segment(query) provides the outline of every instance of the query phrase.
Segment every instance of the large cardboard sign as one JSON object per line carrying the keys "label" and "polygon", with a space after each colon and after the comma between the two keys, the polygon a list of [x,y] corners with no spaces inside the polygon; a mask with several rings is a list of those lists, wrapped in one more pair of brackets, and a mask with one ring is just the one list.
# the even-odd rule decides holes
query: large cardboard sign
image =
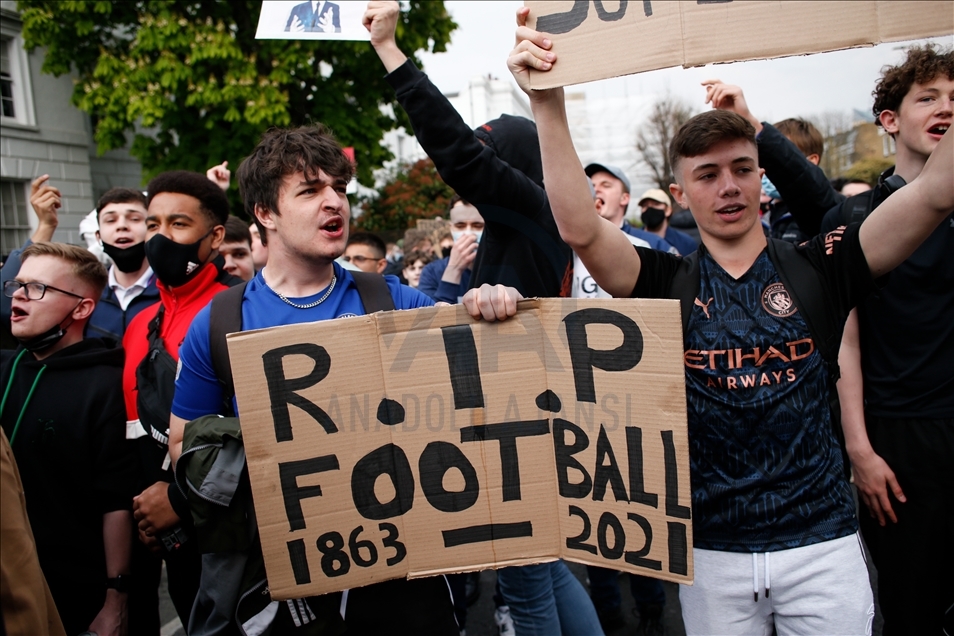
{"label": "large cardboard sign", "polygon": [[629,2],[625,0],[592,0],[560,1],[526,0],[525,5],[531,8],[528,25],[551,35],[558,62],[549,73],[531,72],[531,83],[534,89],[545,89],[680,65],[687,67],[715,63],[770,58],[822,52],[954,33],[954,4],[950,0],[909,2],[894,1],[702,0],[679,2],[652,0]]}
{"label": "large cardboard sign", "polygon": [[272,598],[285,599],[327,593],[399,577],[414,577],[565,559],[682,582],[693,580],[685,387],[679,305],[675,300],[522,300],[517,317],[499,324],[472,320],[460,306],[401,311],[234,334],[228,338],[251,483]]}

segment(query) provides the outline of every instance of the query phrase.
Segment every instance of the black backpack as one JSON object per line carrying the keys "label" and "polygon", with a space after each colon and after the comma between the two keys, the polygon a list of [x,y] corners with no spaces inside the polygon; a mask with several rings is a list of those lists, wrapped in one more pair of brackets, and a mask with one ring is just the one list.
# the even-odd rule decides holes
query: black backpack
{"label": "black backpack", "polygon": [[846,199],[841,208],[840,224],[845,225],[852,223],[862,223],[876,206],[875,201],[875,196],[880,194],[880,201],[882,201],[906,184],[905,180],[899,175],[886,173],[882,174],[876,187]]}
{"label": "black backpack", "polygon": [[[211,357],[216,376],[223,391],[223,415],[233,415],[232,400],[234,389],[232,373],[226,339],[227,334],[243,331],[241,306],[247,282],[221,292],[212,298],[210,310],[210,328],[209,332]],[[357,289],[366,314],[396,309],[384,276],[360,271],[350,271]]]}
{"label": "black backpack", "polygon": [[[161,336],[161,326],[164,315],[164,305],[160,302],[157,314],[148,326],[147,335],[149,350],[136,369],[137,407],[140,422],[153,439],[162,446],[168,446],[169,427],[178,363],[167,351]],[[229,274],[216,261],[215,266],[219,269],[215,282],[233,287],[240,284],[244,287],[241,280]]]}
{"label": "black backpack", "polygon": [[136,368],[137,408],[140,422],[154,440],[162,446],[168,445],[169,424],[175,385],[177,362],[167,351],[160,335],[162,322],[164,315],[164,306],[160,303],[156,316],[149,322],[147,336],[149,347],[147,354]]}

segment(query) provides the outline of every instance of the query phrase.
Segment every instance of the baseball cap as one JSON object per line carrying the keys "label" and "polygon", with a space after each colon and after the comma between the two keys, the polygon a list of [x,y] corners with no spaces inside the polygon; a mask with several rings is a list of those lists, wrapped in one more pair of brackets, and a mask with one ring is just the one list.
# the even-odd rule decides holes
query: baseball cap
{"label": "baseball cap", "polygon": [[671,201],[668,195],[662,190],[658,188],[652,188],[643,193],[639,200],[638,205],[642,205],[643,201],[650,200],[663,204],[667,206],[671,205]]}
{"label": "baseball cap", "polygon": [[606,172],[612,175],[623,183],[626,193],[631,190],[630,182],[626,175],[619,167],[596,163],[592,163],[586,166],[585,171],[586,175],[589,177],[598,172]]}

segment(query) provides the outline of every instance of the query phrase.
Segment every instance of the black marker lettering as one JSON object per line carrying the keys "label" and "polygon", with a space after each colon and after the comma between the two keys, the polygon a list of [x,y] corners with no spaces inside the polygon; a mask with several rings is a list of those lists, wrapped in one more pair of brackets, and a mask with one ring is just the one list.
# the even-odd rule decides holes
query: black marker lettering
{"label": "black marker lettering", "polygon": [[642,441],[642,430],[638,427],[626,427],[627,450],[629,467],[629,477],[630,501],[658,508],[658,494],[645,492],[644,479]]}
{"label": "black marker lettering", "polygon": [[[367,519],[380,520],[402,515],[412,508],[415,483],[407,457],[401,448],[393,444],[386,444],[361,458],[354,466],[351,483],[352,496],[357,512]],[[380,475],[387,475],[391,480],[396,494],[391,501],[384,503],[378,501],[375,491],[375,483]]]}
{"label": "black marker lettering", "polygon": [[500,458],[502,469],[502,481],[503,501],[521,500],[519,465],[516,438],[523,437],[545,435],[549,433],[549,425],[547,420],[543,419],[466,427],[461,429],[461,443],[478,441],[495,440],[499,441]]}
{"label": "black marker lettering", "polygon": [[674,522],[667,522],[668,528],[669,571],[675,574],[686,575],[688,571],[687,559],[688,555],[687,538],[687,529],[685,524]]}
{"label": "black marker lettering", "polygon": [[287,542],[287,547],[292,568],[296,584],[301,585],[307,584],[311,582],[310,572],[308,566],[304,540],[298,539],[293,541]]}
{"label": "black marker lettering", "polygon": [[645,537],[645,543],[641,549],[634,551],[626,551],[625,556],[625,561],[630,564],[661,572],[662,565],[660,561],[647,558],[652,546],[653,533],[651,524],[646,518],[635,513],[627,513],[627,518],[637,523],[641,529]]}
{"label": "black marker lettering", "polygon": [[[479,484],[475,468],[459,448],[448,442],[435,441],[428,444],[420,456],[419,463],[421,486],[426,499],[434,508],[443,512],[459,512],[473,506],[479,495]],[[456,467],[464,478],[464,489],[459,492],[444,490],[443,479],[446,472]]]}
{"label": "black marker lettering", "polygon": [[[601,423],[596,448],[596,465],[593,480],[593,500],[603,502],[607,485],[611,486],[616,501],[628,501],[627,495],[620,470],[604,426]],[[604,464],[608,459],[608,464]]]}
{"label": "black marker lettering", "polygon": [[594,0],[594,5],[597,15],[601,21],[608,22],[616,21],[622,18],[625,14],[627,8],[628,0],[620,0],[618,9],[614,12],[609,12],[604,9],[603,4],[601,0]]}
{"label": "black marker lettering", "polygon": [[689,507],[679,505],[679,489],[677,463],[672,431],[660,431],[664,448],[664,463],[666,491],[665,502],[667,516],[683,519],[691,519],[691,513]]}
{"label": "black marker lettering", "polygon": [[[583,430],[571,422],[558,418],[554,418],[553,423],[554,428],[553,437],[559,487],[559,492],[562,497],[582,499],[589,495],[592,488],[592,479],[581,463],[572,457],[588,447],[588,438]],[[580,483],[570,483],[568,471],[571,468],[578,470],[584,476]],[[574,436],[573,444],[566,444],[566,431],[571,431]]]}
{"label": "black marker lettering", "polygon": [[568,33],[582,24],[585,20],[587,16],[589,3],[588,0],[575,0],[573,7],[567,12],[542,16],[537,20],[536,29],[538,31],[553,34],[557,34]]}
{"label": "black marker lettering", "polygon": [[[596,403],[596,393],[594,384],[593,369],[597,368],[610,372],[626,371],[633,368],[640,362],[643,350],[643,337],[637,324],[630,318],[617,312],[600,308],[590,308],[573,312],[564,318],[578,401]],[[614,350],[596,350],[589,347],[586,329],[589,324],[606,324],[615,326],[622,332],[623,342]]]}
{"label": "black marker lettering", "polygon": [[[262,356],[271,406],[271,410],[277,442],[291,441],[293,437],[288,406],[291,404],[303,410],[320,424],[328,434],[334,433],[338,430],[333,420],[319,407],[295,392],[314,386],[326,377],[330,371],[331,359],[324,348],[311,343],[301,343],[277,348],[266,352]],[[304,355],[314,360],[314,367],[307,375],[297,378],[286,378],[284,373],[283,358],[292,355]]]}
{"label": "black marker lettering", "polygon": [[286,513],[291,531],[304,529],[306,526],[301,506],[301,499],[322,496],[322,491],[319,485],[299,487],[296,480],[299,476],[312,474],[339,469],[339,464],[335,455],[329,455],[309,459],[289,462],[279,463],[280,484]]}
{"label": "black marker lettering", "polygon": [[[599,519],[597,526],[597,539],[600,555],[607,559],[616,560],[623,556],[626,540],[624,530],[621,523],[617,517],[609,512],[604,512]],[[612,548],[609,546],[608,537],[608,530],[612,527],[614,536]]]}
{"label": "black marker lettering", "polygon": [[469,325],[457,325],[441,328],[454,398],[454,409],[480,408],[484,406],[484,401],[480,377],[477,350],[473,334]]}
{"label": "black marker lettering", "polygon": [[443,541],[446,548],[469,544],[512,538],[532,537],[532,525],[530,521],[524,522],[487,524],[442,531]]}

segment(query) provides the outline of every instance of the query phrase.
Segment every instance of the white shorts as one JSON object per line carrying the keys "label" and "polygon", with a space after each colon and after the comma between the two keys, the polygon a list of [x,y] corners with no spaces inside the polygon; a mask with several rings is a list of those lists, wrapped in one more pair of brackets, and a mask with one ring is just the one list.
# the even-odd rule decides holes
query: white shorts
{"label": "white shorts", "polygon": [[680,599],[687,636],[743,635],[770,636],[774,625],[779,635],[870,636],[874,614],[873,598],[859,535],[854,535],[803,547],[760,554],[740,553],[693,549],[695,581],[692,586],[680,585]]}

